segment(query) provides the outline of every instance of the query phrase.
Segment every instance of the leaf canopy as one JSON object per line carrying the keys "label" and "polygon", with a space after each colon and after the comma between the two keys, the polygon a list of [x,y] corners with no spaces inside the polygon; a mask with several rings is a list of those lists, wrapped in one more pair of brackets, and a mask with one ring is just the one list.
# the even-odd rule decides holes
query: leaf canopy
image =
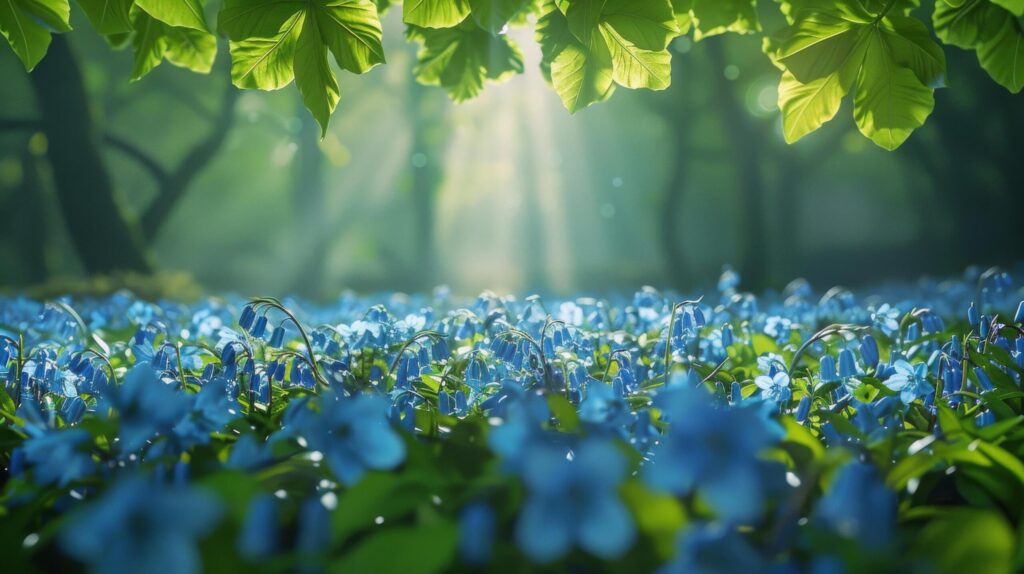
{"label": "leaf canopy", "polygon": [[[860,132],[885,149],[896,149],[927,119],[935,106],[934,90],[946,84],[946,60],[941,43],[976,52],[980,66],[998,83],[1015,94],[1024,89],[1024,0],[935,0],[929,27],[916,13],[922,10],[919,0],[649,0],[647,0],[405,0],[401,8],[407,38],[420,44],[414,74],[419,83],[442,87],[455,102],[477,97],[488,82],[500,82],[524,71],[522,51],[507,31],[532,23],[541,54],[540,70],[571,114],[609,98],[617,88],[664,90],[672,81],[670,43],[685,33],[697,41],[723,34],[761,34],[764,7],[774,5],[783,18],[765,21],[785,24],[763,36],[763,51],[780,70],[779,99],[785,141],[794,142],[836,117],[847,95],[853,100],[853,116]],[[324,130],[341,97],[334,66],[359,75],[385,62],[380,15],[396,3],[391,0],[222,0],[216,19],[216,33],[228,40],[233,84],[244,89],[276,90],[295,82],[307,106]],[[76,0],[93,28],[115,47],[131,45],[134,52],[132,79],[140,79],[164,60],[201,73],[210,72],[217,52],[217,38],[211,33],[204,0]],[[71,30],[69,0],[6,0],[0,4],[0,31],[28,71],[44,57],[52,33]]]}

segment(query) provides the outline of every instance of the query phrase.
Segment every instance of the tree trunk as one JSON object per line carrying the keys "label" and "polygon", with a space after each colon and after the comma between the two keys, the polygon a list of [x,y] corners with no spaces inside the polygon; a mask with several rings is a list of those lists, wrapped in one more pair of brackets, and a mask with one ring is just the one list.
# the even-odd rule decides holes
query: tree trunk
{"label": "tree trunk", "polygon": [[716,100],[723,105],[721,117],[728,149],[734,154],[736,175],[740,190],[739,203],[740,216],[737,226],[742,234],[742,256],[741,275],[744,288],[756,292],[766,288],[768,279],[768,259],[769,249],[765,221],[766,208],[757,151],[763,142],[761,138],[762,134],[759,130],[753,129],[752,120],[743,103],[737,96],[735,88],[723,75],[726,64],[721,38],[717,38],[706,43],[711,65],[710,73]]}
{"label": "tree trunk", "polygon": [[689,164],[687,135],[690,131],[689,126],[684,125],[690,111],[684,65],[682,58],[677,58],[672,67],[672,76],[671,103],[665,105],[661,113],[672,127],[674,148],[674,158],[666,188],[660,203],[660,238],[665,265],[666,278],[669,286],[683,288],[687,275],[687,264],[679,233],[679,208],[684,197]]}
{"label": "tree trunk", "polygon": [[438,190],[441,180],[442,160],[440,140],[444,123],[443,106],[437,105],[438,93],[412,80],[409,87],[407,106],[412,127],[412,154],[424,154],[426,163],[413,165],[411,190],[416,224],[416,255],[418,272],[416,282],[423,288],[432,288],[436,282],[435,211]]}
{"label": "tree trunk", "polygon": [[300,119],[294,175],[294,198],[296,210],[297,228],[312,232],[304,254],[303,264],[293,290],[309,297],[319,298],[328,294],[326,269],[329,246],[334,236],[328,232],[326,213],[326,197],[324,171],[324,155],[319,145],[321,131],[317,123],[305,109],[300,96],[297,100],[297,115]]}
{"label": "tree trunk", "polygon": [[121,270],[148,272],[152,268],[136,224],[126,218],[115,192],[113,182],[102,160],[99,147],[99,136],[94,124],[81,72],[66,38],[62,35],[55,34],[47,55],[29,77],[36,95],[44,131],[48,140],[48,156],[53,169],[53,177],[62,215],[83,267],[91,274],[104,273]]}

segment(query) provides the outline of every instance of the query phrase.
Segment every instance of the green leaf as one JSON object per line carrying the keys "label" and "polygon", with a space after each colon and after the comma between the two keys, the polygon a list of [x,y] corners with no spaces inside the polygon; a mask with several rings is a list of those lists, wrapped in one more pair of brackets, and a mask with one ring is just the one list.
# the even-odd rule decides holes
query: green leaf
{"label": "green leaf", "polygon": [[1010,12],[1015,16],[1020,17],[1024,16],[1024,0],[990,0],[995,4],[1005,9]]}
{"label": "green leaf", "polygon": [[544,11],[538,20],[535,30],[535,39],[540,46],[542,55],[541,66],[542,73],[547,81],[551,83],[551,65],[557,55],[570,44],[577,42],[569,29],[567,20],[564,15],[551,0],[544,5]]}
{"label": "green leaf", "polygon": [[558,421],[559,429],[564,432],[575,432],[579,427],[580,423],[578,414],[575,406],[567,400],[564,396],[556,394],[552,394],[547,397],[547,403],[551,412]]}
{"label": "green leaf", "polygon": [[70,8],[67,0],[2,0],[0,4],[0,32],[7,40],[27,71],[33,70],[46,53],[50,42],[50,31],[65,32],[71,29],[69,22]]}
{"label": "green leaf", "polygon": [[171,26],[183,27],[203,31],[207,30],[203,8],[200,0],[135,0],[136,5],[155,19]]}
{"label": "green leaf", "polygon": [[725,33],[747,34],[757,32],[761,29],[756,9],[756,0],[690,0],[689,19],[694,30],[694,37],[697,42],[704,38]]}
{"label": "green leaf", "polygon": [[253,38],[237,42],[232,41],[229,45],[232,62],[231,74],[234,85],[240,88],[248,89],[277,90],[291,83],[294,77],[293,62],[295,54],[295,47],[304,17],[300,11],[290,17],[276,35],[268,38]]}
{"label": "green leaf", "polygon": [[832,4],[810,1],[791,11],[793,24],[767,46],[774,46],[773,61],[784,70],[779,99],[783,117],[785,139],[791,143],[835,117],[843,98],[855,83],[854,118],[861,132],[882,147],[891,150],[900,146],[916,128],[921,126],[934,107],[933,88],[944,83],[946,63],[941,48],[932,41],[924,24],[906,15],[904,2],[890,10],[873,14],[870,9],[884,10],[885,6],[873,3],[864,6],[859,3]]}
{"label": "green leaf", "polygon": [[844,74],[837,72],[805,84],[798,82],[791,72],[785,71],[782,76],[778,90],[778,105],[783,115],[783,133],[786,143],[794,143],[807,134],[817,130],[820,126],[834,118],[841,106],[842,100],[849,90],[853,80],[844,79]]}
{"label": "green leaf", "polygon": [[321,31],[314,18],[306,17],[295,44],[293,65],[296,85],[303,99],[304,105],[311,113],[321,127],[321,137],[325,136],[330,117],[336,107],[340,97],[340,89],[333,71],[330,67],[327,50]]}
{"label": "green leaf", "polygon": [[678,27],[670,5],[663,2],[629,2],[625,0],[613,0],[606,3],[602,11],[599,27],[611,54],[615,82],[625,87],[658,90],[666,89],[671,83],[671,55],[667,49],[668,44],[678,33]]}
{"label": "green leaf", "polygon": [[660,555],[665,559],[673,553],[678,532],[687,520],[680,500],[673,495],[652,492],[639,481],[628,481],[620,489],[623,501],[629,508],[637,524],[638,529],[652,539]]}
{"label": "green leaf", "polygon": [[514,16],[529,5],[529,0],[468,0],[472,13],[473,19],[483,28],[495,34],[499,33]]}
{"label": "green leaf", "polygon": [[458,529],[454,524],[446,520],[437,521],[419,526],[404,526],[381,530],[373,534],[332,562],[330,572],[335,573],[368,572],[412,572],[427,574],[443,571],[453,560],[458,539]]}
{"label": "green leaf", "polygon": [[975,447],[996,464],[1002,467],[1012,474],[1017,480],[1020,485],[1024,485],[1024,463],[1020,459],[1001,447],[993,444],[979,440],[971,444]]}
{"label": "green leaf", "polygon": [[375,518],[381,516],[386,521],[396,520],[410,513],[419,505],[430,503],[430,483],[413,477],[388,473],[372,472],[339,495],[337,509],[332,513],[331,522],[332,543],[340,544],[358,532],[375,527]]}
{"label": "green leaf", "polygon": [[523,71],[523,58],[517,46],[505,35],[494,36],[472,21],[467,21],[455,27],[442,29],[412,28],[409,33],[410,37],[421,42],[422,46],[417,55],[417,63],[413,71],[420,83],[443,87],[454,101],[463,101],[474,97],[481,92],[486,80],[502,81]]}
{"label": "green leaf", "polygon": [[165,30],[165,43],[163,53],[164,57],[175,66],[186,68],[198,73],[209,73],[215,60],[217,51],[217,42],[216,37],[209,33],[187,28],[167,26]]}
{"label": "green leaf", "polygon": [[340,99],[340,89],[328,57],[329,52],[341,68],[360,75],[385,61],[377,4],[370,0],[315,0],[306,2],[291,0],[226,0],[219,16],[218,29],[231,40],[232,76],[234,84],[240,87],[273,90],[283,87],[294,79],[306,105],[321,126],[321,132],[325,135],[330,116]]}
{"label": "green leaf", "polygon": [[470,12],[470,5],[468,0],[408,0],[403,3],[403,19],[406,24],[426,28],[448,28],[456,25],[463,21]]}
{"label": "green leaf", "polygon": [[930,452],[919,452],[915,454],[902,459],[892,467],[887,476],[886,481],[889,487],[897,491],[903,490],[911,479],[919,478],[935,467],[942,458]]}
{"label": "green leaf", "polygon": [[[565,13],[569,28],[576,40],[575,47],[563,60],[573,65],[572,70],[587,69],[580,65],[591,59],[587,65],[600,67],[607,59],[611,60],[612,78],[615,82],[629,88],[647,88],[657,90],[668,88],[671,78],[671,56],[667,49],[669,42],[680,33],[672,5],[666,0],[654,0],[643,2],[633,2],[629,0],[565,0]],[[596,89],[591,96],[607,92]],[[563,54],[570,49],[563,47]],[[595,75],[603,81],[604,76]],[[571,111],[575,110],[567,104]]]}
{"label": "green leaf", "polygon": [[932,16],[932,21],[936,34],[944,43],[967,49],[974,49],[992,13],[990,10],[991,6],[988,0],[969,0],[956,6],[949,2],[940,0],[935,3],[935,9]]}
{"label": "green leaf", "polygon": [[[70,31],[72,28],[69,21],[70,15],[70,6],[68,0],[19,0],[32,16],[42,22],[44,26],[61,33]],[[14,4],[16,0],[8,0],[8,4]]]}
{"label": "green leaf", "polygon": [[1024,87],[1024,29],[1021,22],[1009,9],[1016,9],[1021,2],[978,0],[968,0],[958,5],[947,2],[936,2],[932,20],[936,35],[945,43],[966,49],[976,50],[980,65],[995,81],[1014,93],[1019,93]]}
{"label": "green leaf", "polygon": [[941,47],[933,41],[927,26],[918,19],[898,14],[893,14],[881,22],[884,38],[893,60],[900,65],[911,69],[922,83],[933,88],[945,86],[946,60]]}
{"label": "green leaf", "polygon": [[217,19],[218,32],[230,40],[239,41],[251,38],[271,38],[277,36],[287,22],[297,14],[304,11],[309,3],[303,0],[225,0]]}
{"label": "green leaf", "polygon": [[923,124],[934,107],[933,90],[922,83],[910,69],[896,65],[888,51],[886,44],[879,34],[875,34],[867,49],[854,98],[854,119],[861,132],[881,147],[891,151],[898,148],[914,130]]}
{"label": "green leaf", "polygon": [[572,114],[595,103],[606,100],[613,92],[614,86],[611,54],[603,38],[595,34],[587,46],[576,40],[565,46],[553,60],[551,66],[552,83],[567,110]]}
{"label": "green leaf", "polygon": [[211,69],[217,53],[216,39],[212,34],[194,29],[169,26],[158,20],[141,10],[134,10],[132,16],[135,32],[132,38],[134,57],[131,80],[139,80],[166,59],[174,65],[186,68],[199,73],[208,73]]}
{"label": "green leaf", "polygon": [[104,35],[124,33],[132,30],[130,10],[135,0],[77,0],[97,32]]}
{"label": "green leaf", "polygon": [[778,63],[790,72],[802,84],[834,74],[849,62],[858,60],[857,56],[870,32],[871,15],[861,10],[838,10],[834,12],[809,12],[785,32],[779,46],[777,57]]}
{"label": "green leaf", "polygon": [[386,61],[382,44],[382,29],[375,4],[368,0],[334,0],[329,2],[315,4],[312,12],[323,35],[323,39],[341,68],[357,74],[361,74]]}
{"label": "green leaf", "polygon": [[977,50],[978,58],[981,65],[995,81],[1013,93],[1020,93],[1024,86],[1024,29],[1020,20],[1007,13],[997,31],[991,36],[982,41]]}
{"label": "green leaf", "polygon": [[959,507],[930,522],[915,539],[915,548],[922,557],[931,562],[935,572],[946,574],[969,572],[973,574],[1000,574],[1013,571],[1012,561],[1015,542],[1013,532],[1003,519],[995,512]]}
{"label": "green leaf", "polygon": [[131,77],[133,81],[140,79],[161,63],[163,56],[164,25],[140,10],[133,12],[133,25],[135,32],[132,41],[134,56]]}

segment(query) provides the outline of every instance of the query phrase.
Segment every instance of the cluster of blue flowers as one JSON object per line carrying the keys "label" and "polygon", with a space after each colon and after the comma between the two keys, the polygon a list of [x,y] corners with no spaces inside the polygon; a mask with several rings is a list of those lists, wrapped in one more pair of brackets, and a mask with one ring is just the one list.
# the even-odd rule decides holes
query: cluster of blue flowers
{"label": "cluster of blue flowers", "polygon": [[[866,297],[840,288],[818,294],[803,280],[761,297],[741,291],[734,271],[724,273],[715,296],[688,300],[647,288],[626,299],[523,300],[486,293],[464,306],[446,292],[368,299],[347,295],[324,307],[297,300],[213,298],[192,304],[141,301],[124,292],[102,300],[0,300],[0,464],[3,468],[0,536],[17,568],[49,570],[82,565],[101,572],[186,572],[242,566],[273,571],[441,571],[477,567],[511,571],[542,564],[566,570],[620,568],[668,572],[870,572],[893,569],[930,571],[963,561],[964,543],[941,549],[913,542],[959,535],[949,512],[969,513],[994,563],[1007,571],[1022,567],[1019,545],[1024,495],[1024,306],[1021,289],[1006,272],[969,270],[961,280],[892,286]],[[993,549],[992,537],[1010,545]]]}

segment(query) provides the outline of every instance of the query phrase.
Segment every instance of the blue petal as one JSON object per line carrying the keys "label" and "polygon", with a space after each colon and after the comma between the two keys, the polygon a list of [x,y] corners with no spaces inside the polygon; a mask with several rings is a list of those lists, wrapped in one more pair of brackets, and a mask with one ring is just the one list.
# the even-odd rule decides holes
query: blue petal
{"label": "blue petal", "polygon": [[524,506],[516,526],[516,537],[519,547],[532,559],[539,562],[550,562],[565,554],[570,548],[572,541],[571,534],[570,515],[557,500],[535,497],[528,500]]}
{"label": "blue petal", "polygon": [[623,504],[613,496],[604,496],[592,502],[582,515],[578,533],[580,546],[596,556],[606,559],[617,558],[626,552],[633,544],[636,533],[632,518]]}

